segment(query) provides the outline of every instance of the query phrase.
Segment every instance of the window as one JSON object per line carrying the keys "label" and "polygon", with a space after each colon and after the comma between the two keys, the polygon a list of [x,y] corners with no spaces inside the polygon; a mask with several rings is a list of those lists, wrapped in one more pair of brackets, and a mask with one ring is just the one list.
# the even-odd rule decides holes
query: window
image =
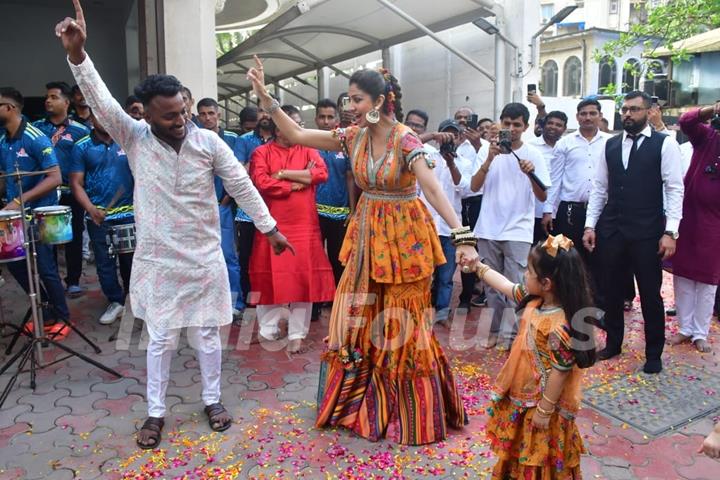
{"label": "window", "polygon": [[582,64],[579,58],[575,56],[571,56],[564,64],[563,79],[563,95],[569,97],[581,95]]}
{"label": "window", "polygon": [[611,84],[616,83],[616,63],[614,59],[610,57],[604,57],[599,64],[599,68],[598,91],[602,91],[602,89],[607,87]]}
{"label": "window", "polygon": [[548,60],[542,65],[540,91],[543,96],[557,97],[558,72],[558,67],[556,62],[552,60]]}
{"label": "window", "polygon": [[609,3],[609,13],[612,14],[618,14],[619,8],[619,0],[610,0]]}
{"label": "window", "polygon": [[554,14],[554,4],[544,4],[546,5],[541,5],[541,14],[543,23],[547,23]]}
{"label": "window", "polygon": [[631,58],[626,61],[623,67],[622,84],[622,93],[627,93],[639,89],[640,64],[639,66],[639,60]]}

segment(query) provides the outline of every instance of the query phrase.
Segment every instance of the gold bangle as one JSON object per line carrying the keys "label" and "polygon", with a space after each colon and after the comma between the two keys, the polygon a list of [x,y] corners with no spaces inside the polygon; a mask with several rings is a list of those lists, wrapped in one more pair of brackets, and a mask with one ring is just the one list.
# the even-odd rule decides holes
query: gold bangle
{"label": "gold bangle", "polygon": [[549,399],[544,392],[542,395],[542,398],[550,404],[554,406],[559,402],[556,401],[554,402]]}
{"label": "gold bangle", "polygon": [[547,417],[551,416],[554,412],[554,408],[553,410],[547,410],[543,409],[539,404],[537,405],[536,406],[536,410],[542,415]]}
{"label": "gold bangle", "polygon": [[484,280],[484,277],[489,270],[491,269],[488,265],[482,264],[476,269],[477,275],[480,279],[480,280]]}
{"label": "gold bangle", "polygon": [[13,203],[14,202],[19,206],[21,206],[22,205],[20,200],[17,197],[13,199]]}

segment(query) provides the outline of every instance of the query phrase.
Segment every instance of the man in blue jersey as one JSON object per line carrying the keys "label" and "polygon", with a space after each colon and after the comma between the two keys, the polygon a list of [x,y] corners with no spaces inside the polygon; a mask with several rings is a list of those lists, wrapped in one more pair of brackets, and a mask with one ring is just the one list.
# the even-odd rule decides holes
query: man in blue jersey
{"label": "man in blue jersey", "polygon": [[126,294],[129,290],[129,286],[133,253],[117,254],[123,286],[118,283],[116,257],[110,255],[106,236],[112,226],[134,223],[133,195],[134,181],[126,154],[113,140],[91,112],[90,118],[94,127],[89,136],[82,138],[74,147],[71,154],[70,177],[70,185],[74,197],[87,213],[88,218],[87,227],[94,251],[97,272],[102,291],[109,301],[109,305],[97,322],[106,325],[112,323],[123,314]]}
{"label": "man in blue jersey", "polygon": [[[240,136],[233,151],[240,162],[248,169],[252,154],[257,147],[264,144],[273,137],[273,127],[270,116],[258,103],[257,112],[257,123],[254,130]],[[255,232],[255,227],[250,218],[242,209],[238,208],[235,217],[237,224],[238,248],[238,257],[241,274],[241,291],[247,296],[251,290],[249,274],[249,266]]]}
{"label": "man in blue jersey", "polygon": [[[22,118],[23,96],[14,88],[0,88],[0,124],[6,131],[0,138],[0,172],[7,174],[16,170],[31,171],[50,170],[46,175],[28,176],[22,178],[23,198],[25,207],[29,209],[57,204],[56,187],[61,183],[61,174],[51,141],[41,131],[29,124]],[[51,312],[47,312],[44,317],[46,325],[54,323],[54,316],[69,319],[69,312],[54,256],[52,246],[36,242],[37,261],[38,271],[46,293],[45,297],[55,309]],[[7,268],[25,291],[29,293],[29,288],[26,261],[8,262]],[[15,179],[6,179],[6,210],[20,210],[20,196]]]}
{"label": "man in blue jersey", "polygon": [[90,109],[78,85],[74,85],[71,90],[72,94],[72,102],[73,112],[70,118],[75,121],[81,124],[87,128],[92,130],[93,126],[90,117]]}
{"label": "man in blue jersey", "polygon": [[65,280],[68,295],[73,298],[82,294],[79,283],[82,272],[82,234],[84,230],[84,211],[70,191],[68,175],[72,149],[77,141],[89,134],[89,129],[83,125],[70,119],[68,112],[71,102],[71,88],[64,82],[51,82],[46,85],[47,91],[45,105],[47,115],[45,119],[34,122],[33,125],[50,138],[58,160],[62,176],[61,193],[59,204],[71,207],[72,211],[72,228],[73,238],[71,242],[65,245],[66,268],[67,270]]}
{"label": "man in blue jersey", "polygon": [[[340,249],[345,236],[346,228],[346,220],[354,209],[355,198],[353,194],[354,182],[350,160],[343,152],[319,150],[328,170],[328,178],[327,182],[319,184],[316,191],[316,203],[319,216],[322,239],[326,246],[328,256],[333,269],[336,287],[344,268],[339,260]],[[316,106],[316,112],[315,123],[319,129],[329,131],[339,127],[339,118],[337,105],[331,99],[322,99]]]}
{"label": "man in blue jersey", "polygon": [[[236,320],[240,318],[245,307],[243,293],[240,287],[240,268],[235,247],[235,237],[234,218],[236,209],[233,201],[224,189],[222,180],[216,175],[214,178],[216,194],[219,207],[221,236],[221,246],[227,267],[231,294],[233,298],[233,316]],[[234,152],[239,138],[238,134],[222,129],[219,125],[219,105],[213,98],[204,98],[197,103],[198,118],[202,126],[217,133]]]}

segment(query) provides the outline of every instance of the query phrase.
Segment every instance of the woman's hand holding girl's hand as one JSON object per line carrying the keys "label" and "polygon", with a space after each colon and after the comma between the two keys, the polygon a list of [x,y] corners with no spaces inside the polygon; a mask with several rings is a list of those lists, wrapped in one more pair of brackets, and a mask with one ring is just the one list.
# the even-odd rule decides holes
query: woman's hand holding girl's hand
{"label": "woman's hand holding girl's hand", "polygon": [[470,271],[474,271],[478,265],[480,260],[477,250],[473,246],[467,245],[461,245],[456,248],[456,263],[460,265],[464,272],[463,267],[468,267]]}
{"label": "woman's hand holding girl's hand", "polygon": [[536,408],[532,418],[532,424],[534,428],[542,430],[546,430],[549,426],[550,416],[542,415]]}

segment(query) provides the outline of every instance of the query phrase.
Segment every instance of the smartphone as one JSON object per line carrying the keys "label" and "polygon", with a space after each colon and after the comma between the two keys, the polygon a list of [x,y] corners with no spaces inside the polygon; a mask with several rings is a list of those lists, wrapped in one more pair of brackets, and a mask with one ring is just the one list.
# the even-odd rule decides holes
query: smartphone
{"label": "smartphone", "polygon": [[659,103],[659,97],[655,96],[653,96],[652,95],[651,100],[652,105],[658,105]]}
{"label": "smartphone", "polygon": [[512,143],[511,138],[511,134],[509,129],[502,129],[500,130],[499,131],[499,135],[498,139],[500,144],[505,144],[509,145]]}
{"label": "smartphone", "polygon": [[341,100],[341,109],[342,111],[346,111],[350,110],[350,100],[349,96],[343,96]]}
{"label": "smartphone", "polygon": [[529,94],[538,92],[537,91],[537,85],[535,84],[528,84],[527,87],[527,93]]}
{"label": "smartphone", "polygon": [[473,129],[477,129],[479,121],[479,115],[477,114],[471,114],[468,120],[467,127]]}

